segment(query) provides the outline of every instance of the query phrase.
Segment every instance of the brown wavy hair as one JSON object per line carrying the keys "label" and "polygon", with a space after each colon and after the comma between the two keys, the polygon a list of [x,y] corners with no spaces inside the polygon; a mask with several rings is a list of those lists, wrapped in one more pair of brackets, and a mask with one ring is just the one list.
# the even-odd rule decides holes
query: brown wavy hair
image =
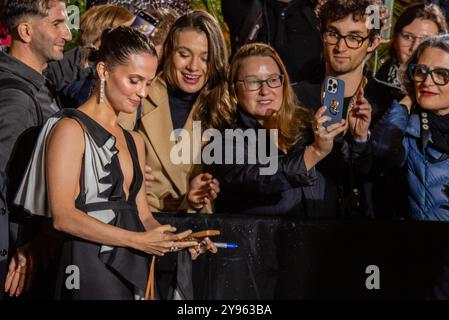
{"label": "brown wavy hair", "polygon": [[196,102],[193,107],[193,119],[201,122],[203,131],[210,128],[223,129],[229,127],[232,117],[229,111],[230,102],[227,84],[228,66],[228,53],[223,34],[218,23],[213,16],[204,11],[197,10],[182,16],[174,23],[167,36],[164,46],[161,61],[159,65],[158,72],[167,83],[176,88],[173,60],[176,48],[176,36],[184,30],[194,30],[205,34],[208,41],[208,79],[205,85],[201,90]]}
{"label": "brown wavy hair", "polygon": [[230,68],[229,87],[229,92],[231,100],[231,105],[232,109],[229,113],[235,114],[239,104],[237,96],[235,83],[241,66],[246,58],[255,56],[270,57],[275,61],[284,77],[283,90],[283,98],[281,108],[277,115],[277,124],[279,132],[279,136],[287,148],[289,149],[304,138],[309,135],[313,118],[312,112],[300,105],[291,87],[291,83],[285,66],[277,52],[271,46],[261,43],[254,43],[245,45],[238,50],[233,58]]}

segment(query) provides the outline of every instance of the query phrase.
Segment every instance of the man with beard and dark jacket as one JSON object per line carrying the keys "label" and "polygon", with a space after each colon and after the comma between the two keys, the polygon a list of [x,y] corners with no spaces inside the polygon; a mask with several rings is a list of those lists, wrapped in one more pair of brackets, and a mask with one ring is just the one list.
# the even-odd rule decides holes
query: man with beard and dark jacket
{"label": "man with beard and dark jacket", "polygon": [[322,56],[322,44],[318,19],[314,11],[318,1],[310,0],[243,0],[239,1],[223,0],[221,4],[224,18],[230,30],[232,53],[235,53],[238,48],[247,43],[256,42],[262,42],[271,45],[279,54],[284,62],[293,85],[299,81],[317,78],[323,74],[324,68]]}
{"label": "man with beard and dark jacket", "polygon": [[[49,117],[60,109],[51,91],[50,87],[42,73],[49,61],[63,59],[64,44],[71,39],[71,34],[66,24],[67,18],[65,1],[55,0],[37,1],[31,0],[13,1],[4,1],[1,10],[1,19],[12,36],[12,41],[9,49],[3,49],[0,53],[0,172],[2,178],[2,186],[6,199],[6,206],[10,211],[5,213],[0,221],[0,232],[3,236],[8,234],[8,228],[10,236],[0,238],[0,282],[2,295],[4,290],[12,296],[17,296],[22,293],[26,276],[30,273],[29,246],[23,243],[26,239],[17,239],[22,237],[24,224],[22,222],[15,223],[23,218],[24,214],[19,208],[13,206],[12,202],[32,153],[40,128]],[[5,266],[7,255],[11,258],[8,273],[5,280]],[[8,249],[19,246],[15,252]],[[11,243],[7,244],[10,237]]]}

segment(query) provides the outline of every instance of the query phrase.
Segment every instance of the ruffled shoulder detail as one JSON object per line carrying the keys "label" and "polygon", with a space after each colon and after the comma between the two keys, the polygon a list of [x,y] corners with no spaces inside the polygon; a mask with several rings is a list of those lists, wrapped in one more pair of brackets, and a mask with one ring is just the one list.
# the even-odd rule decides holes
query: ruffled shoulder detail
{"label": "ruffled shoulder detail", "polygon": [[111,170],[111,166],[114,157],[118,152],[115,146],[115,137],[108,132],[93,120],[83,113],[74,109],[64,109],[57,113],[47,120],[40,133],[33,152],[32,156],[17,194],[14,201],[15,205],[22,206],[29,214],[47,217],[52,217],[51,209],[48,202],[45,166],[46,162],[46,149],[48,137],[57,122],[63,118],[73,118],[77,120],[83,128],[84,134],[85,147],[82,177],[82,188],[80,196],[84,198],[86,203],[109,201],[109,200],[123,196],[123,188],[122,190],[123,178],[119,174],[115,176],[115,169]]}

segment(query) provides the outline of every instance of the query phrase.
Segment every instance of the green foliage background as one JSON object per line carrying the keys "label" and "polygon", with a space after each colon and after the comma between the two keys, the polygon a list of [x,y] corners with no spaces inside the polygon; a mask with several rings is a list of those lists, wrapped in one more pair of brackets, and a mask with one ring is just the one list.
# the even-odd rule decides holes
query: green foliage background
{"label": "green foliage background", "polygon": [[[385,43],[381,44],[374,55],[373,55],[368,63],[369,70],[373,70],[376,63],[376,70],[378,70],[382,64],[388,60],[389,56],[389,50],[390,44],[387,38]],[[394,0],[393,12],[392,17],[391,29],[394,27],[394,24],[397,19],[411,2],[413,1],[409,0]],[[392,35],[393,30],[390,29]]]}
{"label": "green foliage background", "polygon": [[[72,5],[77,5],[80,11],[80,17],[86,10],[86,1],[80,0],[68,0],[67,2],[66,0],[67,6]],[[72,40],[66,44],[66,50],[71,48],[77,45],[77,37],[78,31],[74,29],[71,30],[72,36]]]}
{"label": "green foliage background", "polygon": [[[229,32],[222,15],[221,10],[221,0],[191,0],[191,3],[194,8],[202,9],[207,11],[213,15],[219,22],[221,26],[228,43],[228,47],[230,47],[229,42]],[[377,69],[388,59],[388,53],[389,43],[384,43],[379,48],[376,54],[370,60],[368,64],[371,70],[377,61]],[[392,26],[397,18],[412,1],[410,0],[395,0],[394,2]],[[76,5],[79,7],[81,16],[85,11],[85,7],[86,1],[82,0],[68,0],[67,5]],[[67,44],[67,48],[70,48],[76,45],[77,41],[77,31],[72,29],[73,40]],[[241,1],[239,0],[224,0],[227,1]]]}

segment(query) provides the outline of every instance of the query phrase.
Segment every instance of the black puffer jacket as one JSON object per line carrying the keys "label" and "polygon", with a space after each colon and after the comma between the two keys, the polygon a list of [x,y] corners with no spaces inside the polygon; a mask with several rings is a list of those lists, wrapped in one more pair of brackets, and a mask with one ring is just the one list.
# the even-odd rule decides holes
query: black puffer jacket
{"label": "black puffer jacket", "polygon": [[[225,145],[223,155],[224,160],[229,154],[231,148],[234,156],[240,151],[245,161],[241,164],[213,164],[211,172],[220,182],[221,191],[217,200],[215,210],[217,212],[284,215],[285,214],[314,218],[335,217],[339,214],[338,191],[339,182],[338,177],[347,172],[351,160],[358,171],[369,171],[370,165],[369,159],[371,155],[370,143],[351,143],[342,138],[342,145],[334,147],[335,151],[326,158],[334,167],[333,173],[326,175],[314,168],[307,172],[303,159],[304,150],[307,145],[313,143],[313,135],[311,131],[304,139],[292,148],[286,156],[276,148],[273,156],[277,158],[278,167],[274,174],[262,175],[260,169],[268,166],[261,164],[260,159],[252,163],[248,160],[248,154],[252,152],[257,153],[255,148],[261,145],[241,144],[236,143],[237,140],[223,139]],[[251,117],[239,108],[234,132],[238,133],[235,129],[241,129],[239,136],[243,136],[244,131],[250,129],[257,130],[259,138],[261,132],[265,130]]]}

